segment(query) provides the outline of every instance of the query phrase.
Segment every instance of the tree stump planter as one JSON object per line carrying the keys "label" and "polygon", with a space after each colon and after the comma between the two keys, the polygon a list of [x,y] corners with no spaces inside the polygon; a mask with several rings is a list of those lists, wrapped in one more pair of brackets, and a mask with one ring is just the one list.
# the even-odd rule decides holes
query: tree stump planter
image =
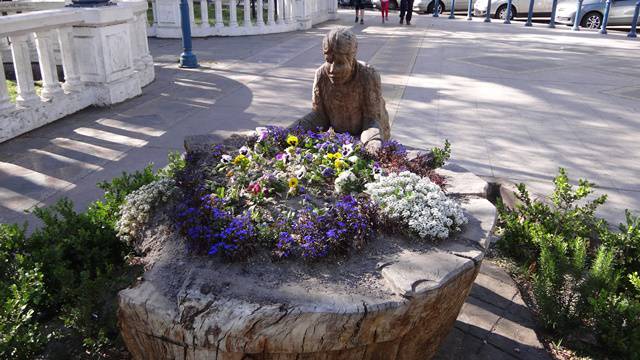
{"label": "tree stump planter", "polygon": [[[120,292],[118,316],[122,335],[127,347],[135,359],[419,359],[430,359],[451,329],[477,275],[496,217],[495,207],[486,199],[487,183],[458,166],[448,166],[439,171],[448,178],[448,193],[459,197],[469,222],[463,232],[439,243],[419,246],[408,242],[380,240],[363,250],[362,254],[327,264],[295,266],[282,261],[282,267],[291,272],[285,280],[249,263],[224,264],[205,258],[193,259],[187,255],[182,244],[159,230],[158,235],[142,244],[150,253],[149,267],[141,282]],[[307,266],[311,275],[305,274]]]}

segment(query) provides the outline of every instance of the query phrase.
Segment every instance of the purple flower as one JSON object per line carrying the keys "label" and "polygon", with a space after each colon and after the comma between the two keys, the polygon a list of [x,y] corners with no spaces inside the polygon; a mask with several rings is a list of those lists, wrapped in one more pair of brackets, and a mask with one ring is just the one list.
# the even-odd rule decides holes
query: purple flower
{"label": "purple flower", "polygon": [[334,169],[327,167],[323,169],[321,173],[323,177],[331,177],[335,175]]}

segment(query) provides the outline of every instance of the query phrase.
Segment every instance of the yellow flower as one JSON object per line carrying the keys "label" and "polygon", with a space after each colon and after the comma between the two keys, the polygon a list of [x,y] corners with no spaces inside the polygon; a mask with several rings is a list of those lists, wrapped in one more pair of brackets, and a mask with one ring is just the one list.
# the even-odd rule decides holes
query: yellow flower
{"label": "yellow flower", "polygon": [[288,180],[289,189],[290,188],[297,188],[299,180],[295,177],[293,177]]}
{"label": "yellow flower", "polygon": [[233,159],[233,164],[238,165],[244,163],[244,162],[249,159],[245,156],[240,154],[241,155],[236,156],[234,160]]}
{"label": "yellow flower", "polygon": [[341,159],[343,155],[341,154],[343,153],[337,152],[333,154],[334,159]]}
{"label": "yellow flower", "polygon": [[289,134],[286,139],[286,141],[289,145],[293,146],[297,146],[299,144],[299,140],[296,136]]}
{"label": "yellow flower", "polygon": [[347,167],[348,165],[345,161],[338,159],[337,158],[334,162],[334,165],[336,169],[343,169]]}

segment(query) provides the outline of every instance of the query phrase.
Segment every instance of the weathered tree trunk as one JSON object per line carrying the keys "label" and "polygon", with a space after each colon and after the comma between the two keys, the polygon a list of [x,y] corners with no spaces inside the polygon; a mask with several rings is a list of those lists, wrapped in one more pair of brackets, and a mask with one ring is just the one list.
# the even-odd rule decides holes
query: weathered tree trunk
{"label": "weathered tree trunk", "polygon": [[[233,296],[221,295],[220,288],[208,287],[201,268],[184,261],[174,266],[190,267],[188,276],[177,279],[171,277],[154,275],[154,269],[175,261],[170,255],[154,265],[141,283],[120,293],[118,317],[123,339],[135,359],[365,359],[428,359],[435,354],[440,344],[451,329],[478,272],[495,220],[495,208],[485,199],[487,186],[485,182],[460,168],[450,167],[442,172],[449,177],[450,191],[465,196],[462,205],[469,220],[464,232],[423,252],[403,249],[392,254],[380,255],[374,270],[382,286],[396,294],[387,298],[355,294],[349,288],[331,287],[333,291],[322,294],[298,287],[295,283],[281,285],[274,294],[277,299],[255,301],[244,295]],[[168,281],[177,281],[179,290],[175,293],[166,290]],[[211,279],[211,283],[219,283],[218,279]]]}

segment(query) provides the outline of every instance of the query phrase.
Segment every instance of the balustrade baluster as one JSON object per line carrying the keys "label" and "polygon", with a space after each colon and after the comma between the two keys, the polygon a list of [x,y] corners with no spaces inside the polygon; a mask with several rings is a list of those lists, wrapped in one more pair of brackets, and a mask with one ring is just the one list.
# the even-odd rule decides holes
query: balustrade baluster
{"label": "balustrade baluster", "polygon": [[243,0],[244,18],[244,27],[250,27],[252,26],[251,17],[250,0]]}
{"label": "balustrade baluster", "polygon": [[62,93],[62,89],[58,77],[53,50],[52,31],[39,31],[35,33],[36,39],[36,45],[38,56],[40,70],[43,82],[41,97],[46,99],[50,99]]}
{"label": "balustrade baluster", "polygon": [[157,0],[153,0],[151,3],[152,9],[153,19],[151,24],[148,25],[150,26],[154,26],[158,21],[157,22],[158,17],[157,8]]}
{"label": "balustrade baluster", "polygon": [[263,11],[263,0],[256,0],[257,4],[256,3],[257,15],[256,22],[257,26],[262,27],[264,26]]}
{"label": "balustrade baluster", "polygon": [[39,99],[35,92],[33,75],[31,67],[30,54],[27,42],[30,35],[24,34],[10,37],[13,60],[17,83],[17,96],[16,100],[19,105],[27,106],[40,100]]}
{"label": "balustrade baluster", "polygon": [[194,8],[194,4],[193,0],[188,0],[189,14],[190,24],[192,28],[195,26],[195,19]]}
{"label": "balustrade baluster", "polygon": [[[62,86],[65,91],[78,91],[82,85],[78,70],[78,63],[74,49],[74,40],[71,27],[65,27],[57,30],[59,38],[59,42],[65,81]],[[147,42],[145,38],[145,45]]]}
{"label": "balustrade baluster", "polygon": [[230,27],[236,27],[238,26],[237,17],[237,4],[236,0],[229,0],[229,6],[230,22],[229,20]]}
{"label": "balustrade baluster", "polygon": [[272,25],[274,25],[275,21],[274,22],[275,16],[275,7],[274,0],[268,0],[268,9],[267,24],[271,26]]}
{"label": "balustrade baluster", "polygon": [[285,14],[286,14],[286,18],[285,16],[286,22],[288,24],[293,22],[294,4],[295,3],[291,0],[283,0],[286,1],[287,6]]}
{"label": "balustrade baluster", "polygon": [[209,27],[208,8],[208,0],[200,0],[201,18],[202,21],[201,26],[204,27]]}
{"label": "balustrade baluster", "polygon": [[223,13],[222,0],[215,0],[215,27],[219,29],[223,27],[224,26],[223,19]]}
{"label": "balustrade baluster", "polygon": [[[4,68],[0,68],[0,111],[2,111],[14,107],[10,100],[6,83],[6,79],[4,71]],[[3,64],[2,59],[2,53],[0,50],[0,64]]]}
{"label": "balustrade baluster", "polygon": [[282,25],[280,24],[284,24],[285,17],[284,19],[285,11],[285,0],[277,0],[278,13],[277,16],[277,24]]}

